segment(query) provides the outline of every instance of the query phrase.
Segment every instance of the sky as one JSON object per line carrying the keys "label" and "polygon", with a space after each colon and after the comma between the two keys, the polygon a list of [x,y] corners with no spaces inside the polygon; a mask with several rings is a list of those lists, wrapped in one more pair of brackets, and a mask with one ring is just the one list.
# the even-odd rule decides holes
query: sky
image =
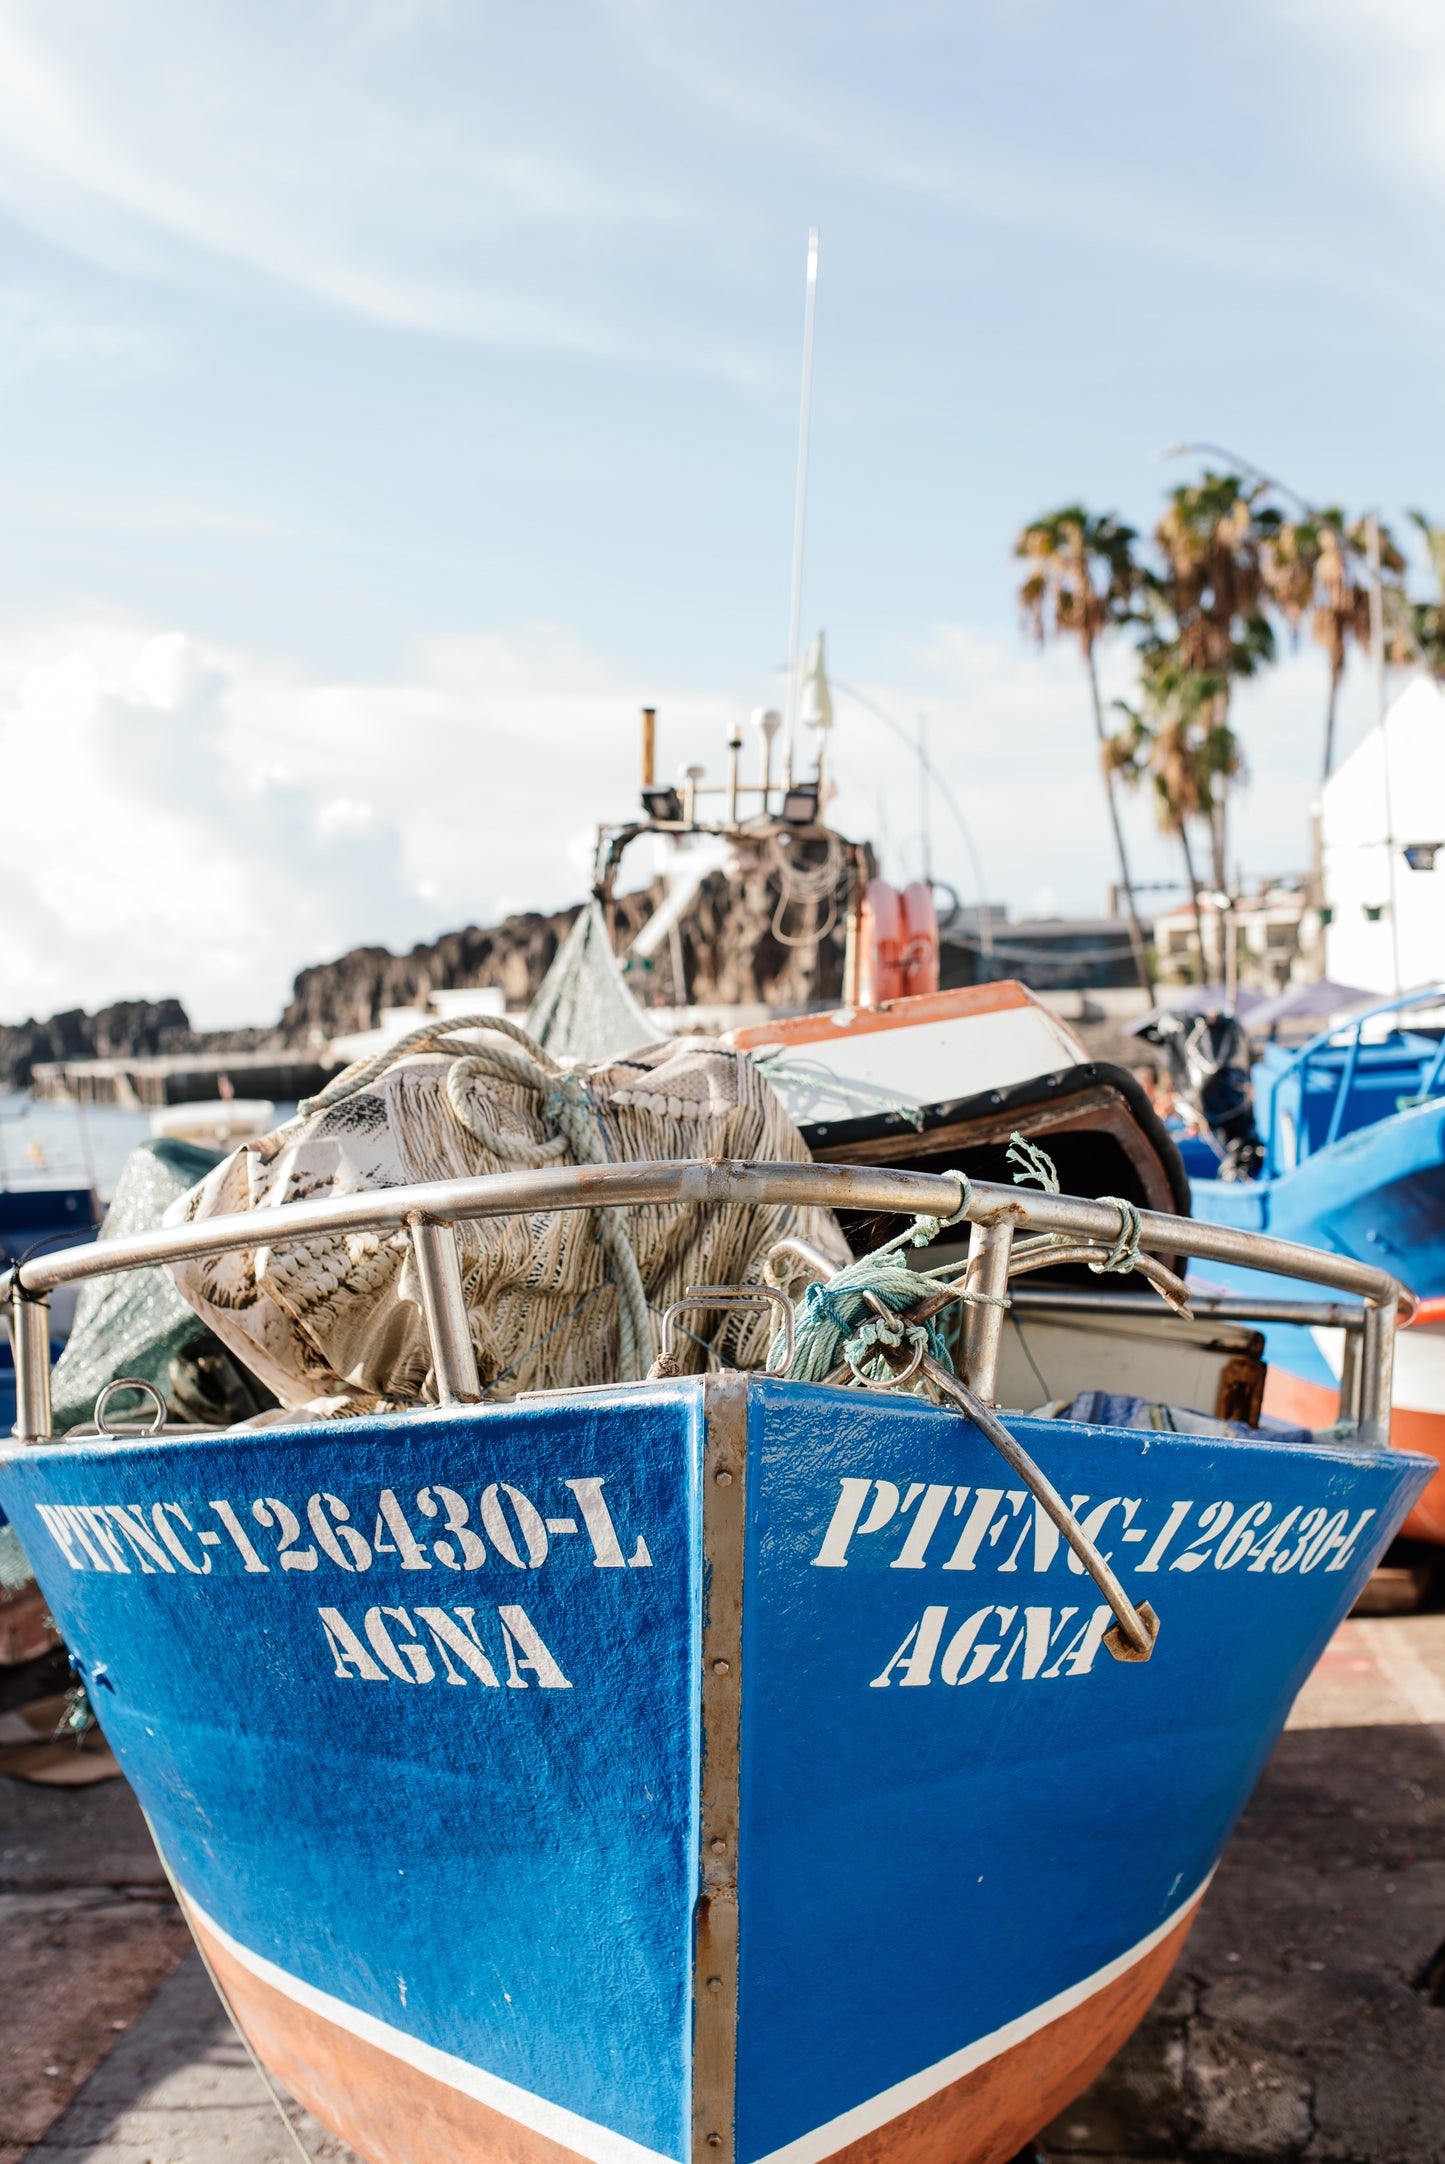
{"label": "sky", "polygon": [[[639,705],[657,704],[663,766],[722,765],[728,724],[783,698],[807,230],[821,230],[803,632],[825,628],[836,697],[837,824],[877,839],[890,877],[917,875],[924,826],[911,757],[843,684],[927,738],[973,840],[939,801],[928,812],[934,869],[971,900],[983,882],[1016,915],[1100,910],[1112,860],[1078,657],[1029,648],[1018,625],[1013,536],[1029,516],[1078,497],[1146,527],[1191,463],[1158,457],[1179,441],[1227,445],[1311,499],[1445,513],[1445,453],[1437,423],[1445,292],[1445,12],[1423,0],[1224,0],[1207,11],[1043,0],[679,6],[668,0],[557,0],[545,9],[435,0],[7,0],[0,15],[0,1018],[176,993],[201,1027],[274,1020],[297,968],[366,941],[394,946],[584,892],[592,826],[633,806]],[[1303,866],[1324,707],[1323,659],[1306,643],[1238,704],[1250,775],[1235,809],[1235,850],[1246,879]],[[1127,813],[1141,877],[1177,874],[1142,802]],[[1345,687],[1344,747],[1371,724],[1374,689],[1360,666]],[[1109,695],[1128,693],[1129,655],[1107,657]]]}

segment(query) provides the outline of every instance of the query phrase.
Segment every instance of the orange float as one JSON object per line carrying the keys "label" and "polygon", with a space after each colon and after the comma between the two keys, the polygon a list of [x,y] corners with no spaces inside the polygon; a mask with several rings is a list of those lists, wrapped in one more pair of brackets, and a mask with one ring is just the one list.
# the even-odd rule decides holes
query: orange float
{"label": "orange float", "polygon": [[873,879],[866,888],[859,923],[859,1004],[872,1008],[898,998],[936,992],[939,987],[939,934],[930,885],[918,880],[900,891],[881,879]]}

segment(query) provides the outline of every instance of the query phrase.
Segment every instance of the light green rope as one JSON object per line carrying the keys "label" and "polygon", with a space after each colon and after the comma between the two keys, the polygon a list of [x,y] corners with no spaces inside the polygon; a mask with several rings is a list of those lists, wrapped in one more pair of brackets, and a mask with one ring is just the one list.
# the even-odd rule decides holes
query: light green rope
{"label": "light green rope", "polygon": [[1119,1196],[1104,1195],[1097,1200],[1111,1204],[1118,1208],[1121,1218],[1121,1229],[1108,1258],[1087,1265],[1094,1274],[1125,1273],[1133,1271],[1138,1266],[1141,1225],[1141,1212],[1133,1202]]}
{"label": "light green rope", "polygon": [[[1138,1268],[1141,1221],[1140,1209],[1130,1199],[1102,1194],[1097,1200],[1114,1206],[1120,1211],[1121,1225],[1112,1250],[1105,1259],[1087,1264],[1093,1274],[1128,1273]],[[1046,1194],[1060,1193],[1059,1177],[1053,1160],[1042,1147],[1013,1132],[1006,1160],[1020,1167],[1014,1174],[1015,1185],[1035,1180]],[[1068,1236],[1051,1236],[1061,1240]]]}
{"label": "light green rope", "polygon": [[972,1184],[967,1173],[952,1167],[944,1176],[959,1181],[960,1199],[957,1208],[947,1218],[924,1213],[916,1216],[912,1225],[872,1252],[876,1256],[887,1256],[905,1246],[924,1247],[932,1243],[946,1226],[955,1224],[968,1210],[972,1194]]}
{"label": "light green rope", "polygon": [[[795,1322],[794,1358],[788,1371],[789,1379],[818,1382],[846,1363],[860,1381],[887,1381],[893,1373],[879,1348],[899,1349],[907,1341],[919,1345],[951,1370],[952,1362],[945,1339],[932,1318],[925,1324],[910,1323],[907,1316],[927,1290],[934,1272],[927,1275],[894,1258],[905,1245],[927,1246],[945,1226],[955,1223],[968,1211],[972,1190],[968,1175],[954,1168],[949,1175],[959,1183],[960,1201],[948,1218],[921,1213],[909,1227],[823,1282],[809,1285]],[[892,1319],[877,1315],[868,1301],[871,1293],[892,1311]],[[780,1341],[775,1337],[768,1365],[781,1355]],[[986,1296],[960,1293],[963,1300],[982,1300]]]}
{"label": "light green rope", "polygon": [[1020,1167],[1013,1174],[1014,1184],[1025,1184],[1034,1180],[1044,1193],[1056,1194],[1060,1192],[1059,1176],[1052,1158],[1042,1147],[1015,1131],[1010,1134],[1010,1146],[1006,1154],[1006,1161]]}
{"label": "light green rope", "polygon": [[[891,1372],[877,1349],[882,1345],[897,1347],[922,1327],[930,1353],[946,1365],[951,1365],[946,1346],[935,1325],[908,1325],[907,1316],[928,1288],[921,1275],[883,1249],[860,1258],[826,1281],[809,1284],[796,1318],[794,1352],[787,1376],[793,1381],[820,1382],[845,1362],[860,1376],[880,1380]],[[876,1315],[867,1301],[870,1292],[892,1311],[893,1320]],[[780,1336],[770,1349],[769,1365],[781,1357]]]}

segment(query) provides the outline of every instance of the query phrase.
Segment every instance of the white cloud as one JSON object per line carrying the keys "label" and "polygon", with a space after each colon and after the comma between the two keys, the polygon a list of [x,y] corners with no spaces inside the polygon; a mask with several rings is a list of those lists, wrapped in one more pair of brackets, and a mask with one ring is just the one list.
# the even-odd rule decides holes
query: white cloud
{"label": "white cloud", "polygon": [[1347,152],[1405,179],[1417,191],[1422,185],[1438,198],[1445,190],[1445,15],[1433,0],[1374,0],[1365,8],[1353,0],[1276,0],[1282,19],[1315,54],[1330,64],[1331,92],[1340,109],[1320,123]]}
{"label": "white cloud", "polygon": [[574,149],[575,131],[555,130],[547,141],[494,83],[449,79],[442,50],[429,80],[418,68],[414,9],[355,5],[340,27],[325,8],[245,12],[189,0],[185,6],[80,5],[64,20],[51,9],[18,0],[0,18],[0,204],[48,239],[114,271],[193,281],[198,270],[255,275],[372,321],[488,343],[620,352],[632,341],[580,297],[539,283],[527,261],[499,268],[487,263],[488,243],[567,229],[575,243],[608,226],[676,226],[689,221],[684,188],[627,181]]}
{"label": "white cloud", "polygon": [[[511,908],[558,907],[586,891],[595,823],[629,817],[635,798],[639,671],[591,652],[558,626],[439,638],[396,680],[320,681],[287,664],[121,618],[88,617],[0,630],[0,775],[12,816],[0,865],[0,903],[6,927],[0,1009],[7,1018],[129,996],[179,993],[201,1026],[275,1019],[296,969],[362,942],[401,946],[468,922],[492,923]],[[949,625],[899,657],[888,679],[858,686],[911,732],[926,709],[930,744],[980,852],[990,896],[1025,914],[1045,887],[1070,914],[1099,910],[1113,864],[1083,679],[1075,659]],[[1322,663],[1306,649],[1239,706],[1253,774],[1237,805],[1238,852],[1247,875],[1302,867],[1323,705]],[[841,790],[832,810],[842,830],[876,839],[890,877],[917,876],[920,861],[917,769],[909,750],[840,690],[831,753]],[[662,772],[697,758],[722,779],[727,729],[745,705],[686,684],[656,685]],[[971,899],[977,889],[969,855],[945,804],[930,804],[935,870]],[[1177,878],[1174,851],[1156,836],[1145,804],[1127,813],[1138,877]],[[1369,718],[1364,680],[1348,689],[1344,749]],[[846,647],[835,639],[829,653],[848,682]],[[652,872],[639,849],[634,877]]]}
{"label": "white cloud", "polygon": [[46,292],[10,287],[0,289],[0,380],[9,380],[41,370],[112,380],[150,374],[166,364],[170,354],[167,341],[151,329],[103,317]]}
{"label": "white cloud", "polygon": [[[636,699],[617,671],[553,629],[453,638],[424,649],[403,681],[320,682],[285,664],[111,616],[0,630],[0,771],[7,803],[28,809],[8,822],[0,886],[7,936],[0,971],[0,1012],[9,1017],[125,997],[178,992],[200,1026],[275,1019],[297,968],[366,941],[403,946],[468,921],[492,922],[509,907],[557,907],[584,892],[593,823],[630,810],[636,766]],[[677,693],[665,702],[664,742],[680,756],[700,736],[721,742],[731,710],[719,699]]]}
{"label": "white cloud", "polygon": [[[1016,915],[1033,912],[1045,887],[1065,914],[1101,911],[1116,866],[1084,675],[1071,650],[1036,651],[962,626],[942,626],[926,644],[901,656],[891,681],[858,686],[910,734],[924,711],[930,757],[943,773],[980,856],[989,900],[1004,900]],[[1234,717],[1249,767],[1232,803],[1232,856],[1248,879],[1303,870],[1309,858],[1309,808],[1317,783],[1325,697],[1324,663],[1307,643],[1263,680],[1238,694]],[[834,810],[840,826],[881,841],[886,875],[896,879],[919,876],[921,819],[916,766],[907,749],[846,696],[839,696],[836,767],[842,786]],[[1139,881],[1177,881],[1182,874],[1177,844],[1158,833],[1148,801],[1125,796],[1124,818],[1133,874]],[[979,897],[973,865],[947,805],[936,798],[928,808],[935,870],[970,901]],[[1348,676],[1340,705],[1340,758],[1372,720],[1372,692],[1362,668]],[[1104,658],[1105,704],[1130,691],[1128,648],[1116,648]]]}

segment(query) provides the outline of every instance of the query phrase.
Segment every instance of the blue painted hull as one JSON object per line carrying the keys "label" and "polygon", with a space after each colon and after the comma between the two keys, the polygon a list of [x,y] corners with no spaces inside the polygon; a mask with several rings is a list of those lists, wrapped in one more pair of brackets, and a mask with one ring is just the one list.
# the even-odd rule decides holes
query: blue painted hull
{"label": "blue painted hull", "polygon": [[1126,1666],[1100,1648],[1108,1612],[979,1434],[953,1414],[909,1400],[777,1384],[688,1381],[471,1410],[147,1445],[58,1445],[10,1457],[0,1492],[220,1973],[266,2057],[368,2159],[717,2157],[805,2164],[885,2139],[890,2158],[1003,2158],[1077,2089],[1148,2004],[1296,1690],[1433,1468],[1412,1457],[1020,1422],[1019,1432],[1162,1623],[1153,1659]]}
{"label": "blue painted hull", "polygon": [[[1192,1181],[1194,1216],[1341,1254],[1393,1272],[1426,1302],[1445,1297],[1445,1101],[1437,1099],[1350,1132],[1281,1177],[1242,1182]],[[1265,1408],[1282,1418],[1320,1427],[1334,1420],[1338,1412],[1339,1374],[1312,1330],[1276,1324],[1264,1326],[1270,1375]],[[1408,1333],[1401,1343],[1396,1393],[1395,1439],[1440,1459],[1445,1453],[1445,1398],[1434,1377],[1439,1361],[1418,1359],[1416,1340]],[[1194,1264],[1190,1282],[1235,1294],[1317,1298],[1317,1287],[1211,1262]],[[1445,1543],[1445,1475],[1440,1475],[1406,1529],[1415,1536]],[[1434,1353],[1421,1337],[1418,1351]]]}
{"label": "blue painted hull", "polygon": [[1445,1293],[1445,1100],[1435,1100],[1358,1130],[1308,1157],[1291,1172],[1251,1182],[1192,1181],[1193,1215],[1207,1221],[1230,1224],[1346,1255],[1396,1274],[1423,1298]]}

